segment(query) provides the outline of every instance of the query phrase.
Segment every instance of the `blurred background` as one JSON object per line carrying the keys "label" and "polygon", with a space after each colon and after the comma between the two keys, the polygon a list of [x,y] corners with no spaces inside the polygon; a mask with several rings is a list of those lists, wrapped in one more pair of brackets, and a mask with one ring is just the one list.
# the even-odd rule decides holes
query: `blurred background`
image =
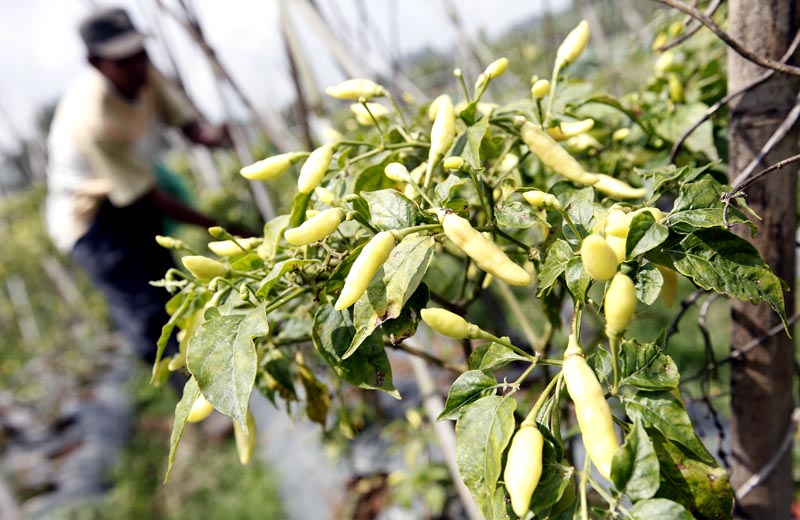
{"label": "blurred background", "polygon": [[[0,518],[457,518],[458,512],[447,512],[451,494],[447,473],[435,456],[422,457],[432,436],[428,430],[414,427],[421,419],[412,413],[398,414],[407,420],[388,430],[394,444],[404,448],[393,456],[411,461],[402,484],[389,494],[384,486],[385,474],[375,470],[372,449],[365,440],[363,451],[345,449],[342,439],[323,438],[318,428],[291,423],[283,413],[256,402],[259,422],[271,425],[259,445],[263,456],[244,469],[237,462],[232,440],[211,427],[188,429],[170,482],[162,486],[176,396],[170,388],[154,389],[147,384],[149,368],[121,352],[102,300],[68,259],[56,251],[42,229],[41,206],[45,194],[46,136],[57,100],[86,64],[77,29],[80,19],[100,5],[126,7],[137,27],[149,35],[147,50],[154,64],[185,91],[209,122],[232,127],[233,148],[211,151],[189,145],[177,132],[163,135],[164,160],[193,205],[225,223],[241,223],[257,230],[264,220],[285,210],[292,202],[278,181],[270,191],[237,175],[240,166],[279,151],[309,150],[323,140],[328,129],[354,130],[347,104],[321,95],[324,87],[350,77],[371,77],[400,94],[411,107],[444,92],[460,92],[452,69],[474,79],[485,66],[502,55],[510,60],[509,72],[491,86],[493,102],[526,97],[532,76],[549,77],[555,50],[565,35],[582,18],[589,20],[593,40],[573,74],[593,78],[612,94],[641,86],[651,73],[653,38],[668,22],[679,18],[645,0],[0,0]],[[202,230],[173,229],[185,242],[199,245],[209,239]],[[727,319],[723,307],[709,315],[712,323]],[[361,474],[383,474],[383,481],[356,478]],[[313,486],[313,501],[302,488]]]}

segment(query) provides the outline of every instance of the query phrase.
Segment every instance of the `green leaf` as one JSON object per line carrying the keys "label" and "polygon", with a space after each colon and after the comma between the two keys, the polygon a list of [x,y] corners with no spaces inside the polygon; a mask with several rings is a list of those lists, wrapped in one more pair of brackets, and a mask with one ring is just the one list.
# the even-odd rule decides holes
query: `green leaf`
{"label": "green leaf", "polygon": [[569,261],[565,273],[565,277],[568,288],[574,297],[576,301],[585,301],[587,291],[592,280],[584,268],[580,257],[572,257]]}
{"label": "green leaf", "polygon": [[653,304],[657,299],[661,291],[663,284],[663,276],[654,263],[646,263],[639,268],[635,275],[634,280],[637,298],[648,306]]}
{"label": "green leaf", "polygon": [[493,342],[479,346],[473,351],[469,358],[469,365],[471,369],[486,371],[492,371],[500,369],[515,361],[519,361],[530,362],[530,360],[518,354],[506,346]]}
{"label": "green leaf", "polygon": [[606,94],[595,94],[583,100],[579,103],[571,106],[572,107],[576,107],[588,104],[595,103],[602,104],[613,108],[625,114],[633,121],[644,129],[647,133],[651,133],[651,128],[646,120],[640,120],[636,112],[625,107],[615,98],[613,96]]}
{"label": "green leaf", "polygon": [[392,188],[371,192],[363,192],[359,195],[366,201],[371,216],[370,221],[376,227],[382,230],[403,229],[415,226],[419,222],[420,216],[417,206],[400,192]]}
{"label": "green leaf", "polygon": [[[656,132],[670,142],[674,143],[697,121],[705,116],[708,106],[703,103],[696,102],[677,105],[673,114],[661,120],[656,126]],[[713,161],[719,158],[714,142],[712,121],[708,120],[695,129],[685,142],[684,146],[691,151],[704,154]]]}
{"label": "green leaf", "polygon": [[355,328],[348,311],[335,311],[331,305],[327,304],[319,307],[316,313],[312,330],[312,339],[316,349],[341,379],[360,388],[382,390],[399,399],[399,394],[393,385],[391,367],[379,334],[367,338],[356,352],[345,360],[343,355],[355,334]]}
{"label": "green leaf", "polygon": [[[673,229],[681,233],[688,234],[700,228],[725,227],[725,223],[723,219],[724,205],[720,198],[726,187],[715,181],[709,176],[705,176],[694,182],[685,183],[681,185],[679,195],[670,214],[664,219],[663,223]],[[754,233],[758,229],[749,221],[743,213],[734,206],[729,206],[727,214],[729,224],[746,223]]]}
{"label": "green leaf", "polygon": [[653,431],[649,433],[658,457],[661,470],[661,485],[656,496],[678,502],[691,512],[694,517],[701,519],[725,519],[731,517],[734,501],[734,494],[726,472],[713,460],[709,463],[699,459],[688,450],[677,444],[671,442],[657,432]]}
{"label": "green leaf", "polygon": [[455,381],[450,388],[445,405],[443,410],[437,418],[437,421],[457,419],[463,407],[486,395],[486,392],[491,390],[493,394],[497,384],[495,377],[489,372],[482,370],[470,370],[461,374]]}
{"label": "green leaf", "polygon": [[297,372],[305,391],[306,403],[306,414],[310,420],[319,424],[324,428],[331,401],[330,394],[327,387],[312,373],[304,363],[298,361],[297,368]]}
{"label": "green leaf", "polygon": [[282,237],[284,231],[289,225],[290,215],[280,215],[266,223],[263,228],[263,233],[264,239],[261,245],[259,245],[257,250],[259,257],[269,259],[274,257]]}
{"label": "green leaf", "polygon": [[170,449],[168,459],[168,465],[164,480],[164,484],[168,481],[171,470],[173,466],[178,446],[182,436],[189,414],[194,403],[201,393],[196,381],[193,377],[190,377],[184,387],[183,394],[175,409],[174,422],[170,442]]}
{"label": "green leaf", "polygon": [[290,216],[288,226],[293,228],[298,226],[306,220],[306,212],[311,195],[310,193],[306,194],[297,192],[294,197]]}
{"label": "green leaf", "polygon": [[677,503],[666,499],[658,498],[654,499],[644,500],[636,503],[630,511],[630,516],[631,520],[651,520],[655,519],[662,520],[694,520],[695,517],[687,511],[684,507]]}
{"label": "green leaf", "polygon": [[542,473],[538,484],[533,494],[530,506],[537,518],[544,518],[553,506],[560,501],[568,485],[572,485],[572,477],[574,473],[574,468],[565,464],[562,451],[557,445],[551,432],[541,425],[537,425],[544,438],[542,457]]}
{"label": "green leaf", "polygon": [[468,127],[466,131],[467,141],[466,146],[461,155],[474,171],[481,171],[483,168],[480,153],[481,144],[488,129],[489,121],[489,117],[483,117],[474,124]]}
{"label": "green leaf", "polygon": [[687,236],[678,243],[666,248],[665,252],[669,255],[676,270],[689,278],[702,288],[756,304],[766,301],[781,318],[785,326],[786,322],[783,295],[783,283],[762,259],[755,247],[747,241],[723,229],[712,228],[697,231]]}
{"label": "green leaf", "polygon": [[536,215],[536,213],[530,205],[517,201],[496,206],[495,211],[495,217],[497,224],[503,227],[514,229],[527,229],[538,223],[547,223]]}
{"label": "green leaf", "polygon": [[[356,180],[354,186],[349,192],[354,193],[372,192],[384,189],[391,189],[395,183],[384,174],[385,166],[393,161],[393,151],[389,150],[379,153],[371,158],[369,163],[364,163],[364,168],[360,171],[355,173]],[[352,165],[355,167],[362,162],[360,161]]]}
{"label": "green leaf", "polygon": [[231,269],[242,271],[249,271],[261,268],[264,264],[263,260],[256,254],[252,252],[239,257],[235,261],[231,262]]}
{"label": "green leaf", "polygon": [[262,281],[256,292],[256,296],[263,299],[268,298],[271,291],[284,275],[289,272],[300,270],[311,264],[320,263],[316,260],[290,259],[275,263],[271,270]]}
{"label": "green leaf", "polygon": [[663,352],[663,348],[656,343],[639,344],[636,340],[630,339],[622,342],[620,350],[620,383],[630,385],[643,390],[671,390],[678,387],[680,379],[678,368],[672,358]]}
{"label": "green leaf", "polygon": [[456,174],[452,173],[442,182],[438,183],[435,187],[435,193],[437,200],[444,202],[449,200],[451,192],[456,188],[466,183],[468,179],[463,178]]}
{"label": "green leaf", "polygon": [[653,497],[659,488],[660,482],[660,469],[657,455],[641,421],[637,418],[622,447],[614,454],[611,471],[612,480],[617,489],[622,490],[634,502]]}
{"label": "green leaf", "polygon": [[435,247],[435,240],[430,236],[412,234],[407,236],[395,247],[387,261],[373,278],[365,292],[355,304],[353,319],[357,332],[344,356],[346,358],[353,354],[363,341],[373,333],[383,322],[397,318],[408,300],[417,289],[431,261]]}
{"label": "green leaf", "polygon": [[557,239],[547,250],[547,255],[539,272],[538,279],[538,284],[539,290],[537,296],[540,297],[550,289],[559,277],[566,269],[569,262],[573,255],[572,250],[567,242],[561,239]]}
{"label": "green leaf", "polygon": [[689,417],[683,404],[679,399],[669,392],[665,391],[640,391],[633,395],[624,399],[625,411],[632,420],[640,419],[645,426],[654,428],[660,432],[667,438],[681,445],[691,451],[698,459],[712,464],[714,460],[695,433]]}
{"label": "green leaf", "polygon": [[246,415],[249,399],[255,380],[257,360],[254,339],[266,335],[269,330],[265,310],[265,302],[247,314],[220,316],[202,324],[189,341],[186,355],[188,368],[197,381],[199,387],[205,398],[219,411],[237,420],[246,433]]}
{"label": "green leaf", "polygon": [[426,283],[420,283],[416,290],[403,307],[402,311],[397,318],[383,322],[381,326],[390,343],[395,346],[415,334],[421,319],[420,311],[427,306],[430,298],[430,293]]}
{"label": "green leaf", "polygon": [[515,429],[514,413],[516,406],[515,400],[497,396],[485,396],[464,407],[456,423],[456,453],[459,472],[465,484],[470,491],[477,504],[487,517],[493,515],[493,506],[497,484],[501,471],[501,457]]}
{"label": "green leaf", "polygon": [[660,223],[656,223],[652,214],[648,212],[643,212],[634,216],[630,225],[626,243],[626,257],[629,258],[640,255],[660,245],[666,240],[669,235],[669,231],[667,227]]}
{"label": "green leaf", "polygon": [[585,187],[577,190],[570,181],[562,181],[557,183],[551,188],[551,192],[556,195],[562,205],[572,220],[581,236],[575,237],[570,227],[565,225],[563,229],[565,235],[570,242],[579,243],[583,237],[590,233],[594,226],[595,220],[595,206],[594,202],[595,192],[591,187]]}

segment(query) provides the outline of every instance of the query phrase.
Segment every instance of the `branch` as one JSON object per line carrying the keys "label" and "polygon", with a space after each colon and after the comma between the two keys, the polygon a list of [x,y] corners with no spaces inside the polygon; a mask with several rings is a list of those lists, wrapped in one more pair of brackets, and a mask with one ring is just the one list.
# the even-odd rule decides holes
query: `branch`
{"label": "branch", "polygon": [[[699,23],[687,30],[682,34],[681,34],[673,40],[662,45],[655,50],[658,52],[663,52],[672,48],[687,40],[697,32],[703,25]],[[710,4],[705,13],[706,17],[711,17],[720,5],[722,0],[716,0],[711,4]]]}
{"label": "branch", "polygon": [[709,366],[716,366],[716,362],[710,333],[707,324],[707,318],[711,305],[719,296],[719,294],[714,293],[705,301],[701,307],[698,319],[698,327],[700,328],[702,337],[703,337],[704,347]]}
{"label": "branch", "polygon": [[800,407],[796,407],[791,414],[791,421],[778,448],[764,467],[757,473],[748,478],[735,492],[736,501],[740,501],[756,487],[765,481],[774,470],[779,463],[784,459],[784,455],[791,445],[800,420]]}
{"label": "branch", "polygon": [[792,66],[767,58],[763,57],[748,50],[741,43],[719,27],[712,19],[693,7],[678,0],[655,0],[658,2],[674,8],[691,16],[707,27],[723,41],[730,48],[745,59],[763,67],[785,73],[795,75],[800,75],[800,67]]}
{"label": "branch", "polygon": [[667,345],[671,336],[678,332],[679,323],[680,321],[691,306],[703,295],[708,292],[702,289],[699,289],[692,294],[684,299],[681,303],[681,309],[672,322],[668,330],[665,340],[665,345]]}
{"label": "branch", "polygon": [[460,374],[467,370],[465,367],[452,364],[437,357],[425,351],[409,345],[407,341],[396,344],[389,344],[387,345],[422,359],[441,368]]}
{"label": "branch", "polygon": [[775,131],[756,156],[748,165],[736,178],[732,184],[733,189],[738,189],[763,161],[773,148],[781,141],[792,128],[800,116],[800,91],[796,96],[794,106],[781,124]]}
{"label": "branch", "polygon": [[[684,133],[675,143],[672,148],[669,160],[673,164],[680,148],[689,136],[707,120],[717,112],[720,108],[739,96],[754,88],[772,77],[777,72],[774,70],[769,70],[738,89],[729,93],[716,103],[710,107],[702,117],[688,129]],[[800,31],[798,31],[795,36],[791,44],[779,61],[785,62],[792,57],[800,44]]]}
{"label": "branch", "polygon": [[[767,340],[778,334],[784,330],[784,326],[781,322],[770,329],[760,336],[752,340],[740,349],[733,352],[730,355],[723,359],[707,365],[697,373],[687,378],[682,379],[681,385],[695,380],[699,378],[709,371],[714,370],[720,366],[741,358],[748,353],[753,350]],[[800,313],[796,313],[787,320],[786,325],[787,328],[800,320]]]}

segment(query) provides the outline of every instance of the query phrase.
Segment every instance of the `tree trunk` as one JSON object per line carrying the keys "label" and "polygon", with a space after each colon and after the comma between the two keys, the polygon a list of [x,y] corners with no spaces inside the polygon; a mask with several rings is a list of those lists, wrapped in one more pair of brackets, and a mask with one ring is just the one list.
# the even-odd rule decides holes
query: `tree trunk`
{"label": "tree trunk", "polygon": [[[792,392],[794,368],[794,344],[786,334],[779,334],[731,364],[731,479],[734,489],[739,489],[746,480],[763,469],[787,433],[794,402]],[[759,231],[753,242],[765,260],[780,277],[793,287],[795,278],[796,166],[791,165],[755,183],[746,190],[746,202],[764,219],[758,222]],[[796,78],[777,74],[769,80],[732,103],[729,131],[730,175],[734,179],[757,154],[793,106],[797,87]],[[798,26],[798,0],[732,0],[729,5],[729,32],[747,48],[766,57],[778,60],[788,47]],[[737,502],[736,517],[754,519],[789,519],[792,493],[791,447],[766,480]],[[765,303],[755,307],[748,303],[735,302],[732,306],[731,349],[736,351],[781,321]],[[733,91],[765,71],[729,50],[728,64],[729,68],[728,90]],[[793,130],[773,150],[756,171],[797,153],[797,133]],[[794,291],[785,293],[787,315],[794,312]],[[749,237],[749,232],[740,229],[741,235]]]}

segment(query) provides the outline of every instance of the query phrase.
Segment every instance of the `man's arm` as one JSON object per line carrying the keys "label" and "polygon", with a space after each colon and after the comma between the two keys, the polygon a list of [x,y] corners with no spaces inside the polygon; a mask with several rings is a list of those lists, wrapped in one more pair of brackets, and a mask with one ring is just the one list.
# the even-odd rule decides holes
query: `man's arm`
{"label": "man's arm", "polygon": [[194,143],[210,147],[218,147],[226,145],[230,143],[230,138],[227,126],[213,127],[204,122],[197,121],[193,121],[182,126],[181,131],[188,139]]}

